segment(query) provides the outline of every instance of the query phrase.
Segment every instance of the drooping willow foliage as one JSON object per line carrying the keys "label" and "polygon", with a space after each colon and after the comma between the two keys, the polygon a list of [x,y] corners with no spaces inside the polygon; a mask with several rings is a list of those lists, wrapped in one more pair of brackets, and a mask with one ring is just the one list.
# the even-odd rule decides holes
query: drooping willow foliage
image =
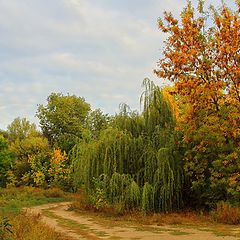
{"label": "drooping willow foliage", "polygon": [[136,112],[132,112],[127,105],[121,104],[120,113],[116,115],[109,127],[101,132],[99,138],[88,142],[83,141],[74,147],[71,154],[75,178],[79,182],[84,183],[90,194],[93,189],[92,179],[99,179],[108,201],[113,204],[117,204],[121,203],[126,209],[139,208],[146,212],[158,211],[169,211],[182,207],[182,201],[183,172],[181,164],[181,156],[175,146],[175,137],[174,132],[176,121],[173,107],[167,97],[161,89],[153,84],[150,80],[146,79],[143,83],[145,90],[141,97],[141,102],[143,106],[143,112],[140,114]]}

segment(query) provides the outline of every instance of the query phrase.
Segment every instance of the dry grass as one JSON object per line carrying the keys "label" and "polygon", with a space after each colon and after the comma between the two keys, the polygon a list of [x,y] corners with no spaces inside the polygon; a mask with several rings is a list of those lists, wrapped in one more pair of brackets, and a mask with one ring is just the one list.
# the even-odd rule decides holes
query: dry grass
{"label": "dry grass", "polygon": [[61,189],[57,188],[48,188],[50,189],[46,189],[43,193],[45,197],[46,196],[48,198],[61,198],[65,196],[66,195]]}
{"label": "dry grass", "polygon": [[114,209],[116,208],[107,207],[103,209],[99,210],[92,205],[85,202],[78,201],[71,204],[69,210],[73,210],[82,214],[87,215],[93,215],[96,217],[104,218],[111,221],[126,222],[139,223],[145,225],[193,225],[193,223],[199,225],[204,224],[211,221],[211,217],[208,215],[200,215],[195,212],[191,211],[183,211],[175,213],[160,213],[146,214],[141,211],[133,210],[135,211],[125,211],[125,212]]}
{"label": "dry grass", "polygon": [[212,210],[211,215],[216,222],[228,224],[240,224],[240,209],[236,207],[232,207],[231,205],[227,203],[222,201],[217,204],[217,208],[213,211]]}
{"label": "dry grass", "polygon": [[[10,225],[10,230],[14,233],[7,232],[5,229],[4,234],[7,235],[12,240],[43,240],[47,239],[52,240],[62,240],[65,238],[54,232],[52,228],[50,228],[40,221],[41,217],[38,215],[27,215],[20,210],[24,207],[28,207],[47,203],[52,202],[57,202],[65,200],[71,198],[70,194],[63,193],[63,191],[56,189],[50,189],[46,190],[38,188],[28,187],[20,187],[18,188],[0,188],[0,220],[6,218],[11,226]],[[7,239],[5,236],[3,239]]]}
{"label": "dry grass", "polygon": [[9,217],[9,221],[11,225],[11,229],[12,233],[8,232],[6,235],[6,239],[19,240],[66,240],[70,238],[66,238],[58,233],[56,233],[53,229],[49,227],[41,221],[41,216],[39,215],[29,215],[24,212],[14,217],[13,216]]}

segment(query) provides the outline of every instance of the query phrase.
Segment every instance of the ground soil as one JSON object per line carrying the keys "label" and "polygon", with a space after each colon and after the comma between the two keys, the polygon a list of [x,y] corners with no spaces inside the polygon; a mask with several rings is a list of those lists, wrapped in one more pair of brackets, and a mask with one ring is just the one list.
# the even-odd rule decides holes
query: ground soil
{"label": "ground soil", "polygon": [[222,235],[207,228],[202,229],[171,225],[169,226],[162,226],[148,225],[145,227],[132,224],[127,226],[122,224],[106,225],[98,219],[93,219],[93,216],[87,217],[86,215],[82,215],[73,211],[68,211],[69,202],[65,202],[63,203],[47,204],[30,208],[31,209],[24,209],[31,214],[42,214],[42,219],[46,224],[55,229],[55,231],[62,233],[72,240],[83,239],[90,239],[94,240],[101,239],[134,239],[153,240],[157,239],[164,240],[232,240],[239,240],[240,229],[233,227],[230,236],[220,236]]}

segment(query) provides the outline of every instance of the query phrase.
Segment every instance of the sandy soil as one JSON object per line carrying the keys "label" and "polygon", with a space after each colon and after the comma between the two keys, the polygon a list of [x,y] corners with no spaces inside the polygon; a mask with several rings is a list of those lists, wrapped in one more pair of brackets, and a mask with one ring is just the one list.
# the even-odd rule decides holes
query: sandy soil
{"label": "sandy soil", "polygon": [[[56,231],[66,235],[70,239],[76,240],[79,239],[89,239],[93,240],[100,239],[134,239],[153,240],[157,239],[162,240],[228,240],[239,240],[239,238],[231,236],[217,236],[213,233],[207,229],[202,231],[199,230],[181,227],[167,226],[149,226],[149,225],[145,228],[140,228],[134,225],[126,227],[118,226],[111,227],[105,226],[101,223],[96,221],[95,219],[87,218],[86,216],[82,216],[74,212],[67,210],[70,203],[68,201],[63,203],[47,204],[27,209],[26,208],[27,212],[34,214],[42,214],[42,218],[44,222],[48,225],[54,228]],[[235,229],[235,231],[240,231],[240,229]]]}

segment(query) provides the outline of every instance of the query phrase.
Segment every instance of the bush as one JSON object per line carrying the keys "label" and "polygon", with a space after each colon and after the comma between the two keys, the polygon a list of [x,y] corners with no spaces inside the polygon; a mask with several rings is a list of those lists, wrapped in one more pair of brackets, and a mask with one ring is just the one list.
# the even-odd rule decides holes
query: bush
{"label": "bush", "polygon": [[220,223],[231,224],[239,224],[240,222],[240,208],[231,206],[229,203],[222,201],[217,204],[217,208],[213,211],[212,210],[211,214],[214,220]]}
{"label": "bush", "polygon": [[94,187],[89,197],[90,202],[92,203],[97,210],[100,210],[105,208],[108,207],[108,202],[106,197],[106,193],[104,187],[103,188],[104,181],[99,178],[93,178],[92,181]]}

